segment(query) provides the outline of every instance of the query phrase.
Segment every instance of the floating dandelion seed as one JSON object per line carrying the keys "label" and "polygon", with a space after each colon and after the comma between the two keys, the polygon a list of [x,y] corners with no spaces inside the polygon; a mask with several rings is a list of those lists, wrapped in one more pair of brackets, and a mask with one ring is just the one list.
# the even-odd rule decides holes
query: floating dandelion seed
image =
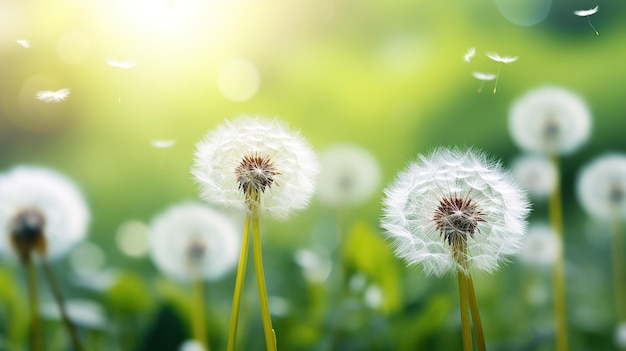
{"label": "floating dandelion seed", "polygon": [[122,60],[111,58],[104,61],[109,65],[115,68],[120,69],[118,76],[118,104],[121,104],[121,98],[122,92],[121,81],[122,79],[121,74],[121,70],[127,70],[135,67],[137,63],[133,60]]}
{"label": "floating dandelion seed", "polygon": [[167,148],[169,148],[175,145],[176,144],[176,140],[172,139],[168,140],[160,140],[156,139],[158,140],[153,140],[151,141],[151,145],[156,148],[162,149]]}
{"label": "floating dandelion seed", "polygon": [[465,52],[464,58],[464,62],[469,63],[474,56],[476,51],[474,47],[470,47],[466,53]]}
{"label": "floating dandelion seed", "polygon": [[552,86],[546,86],[529,91],[513,103],[509,111],[509,128],[512,138],[519,147],[529,152],[541,153],[550,155],[571,154],[582,146],[588,139],[591,132],[591,114],[584,100],[576,94],[564,88]]}
{"label": "floating dandelion seed", "polygon": [[517,158],[513,163],[511,169],[515,178],[522,187],[532,196],[539,199],[544,199],[552,193],[556,185],[558,172],[554,164],[545,155],[527,155]]}
{"label": "floating dandelion seed", "polygon": [[626,155],[622,154],[612,153],[598,157],[582,169],[577,184],[577,195],[582,206],[588,213],[597,218],[609,220],[626,219]]}
{"label": "floating dandelion seed", "polygon": [[491,73],[475,72],[477,71],[473,72],[472,71],[472,75],[477,79],[481,81],[481,83],[478,89],[478,93],[481,93],[486,80],[487,81],[495,80],[496,76],[496,75]]}
{"label": "floating dandelion seed", "polygon": [[52,102],[61,102],[65,100],[69,96],[70,92],[70,88],[65,88],[55,91],[46,90],[38,91],[36,95],[36,99],[43,101],[47,103]]}
{"label": "floating dandelion seed", "polygon": [[590,20],[590,16],[598,12],[599,8],[599,6],[595,6],[594,8],[586,10],[578,10],[573,12],[577,16],[583,17],[587,17],[588,21],[589,24],[594,31],[598,37],[599,33],[595,28],[591,22]]}
{"label": "floating dandelion seed", "polygon": [[493,93],[495,94],[497,90],[497,86],[499,78],[499,77],[502,67],[503,64],[507,64],[512,63],[518,60],[520,58],[516,56],[506,56],[502,57],[497,53],[486,53],[486,56],[492,60],[500,63],[497,74],[496,75],[496,81],[495,81]]}
{"label": "floating dandelion seed", "polygon": [[19,45],[23,48],[25,49],[29,49],[31,46],[31,42],[29,40],[23,39],[17,39],[16,42]]}

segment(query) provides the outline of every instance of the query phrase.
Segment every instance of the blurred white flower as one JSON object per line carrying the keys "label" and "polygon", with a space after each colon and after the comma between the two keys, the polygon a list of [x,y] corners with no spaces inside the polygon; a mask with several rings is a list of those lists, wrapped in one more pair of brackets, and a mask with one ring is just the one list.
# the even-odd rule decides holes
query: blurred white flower
{"label": "blurred white flower", "polygon": [[601,219],[615,219],[617,218],[626,219],[626,154],[611,153],[598,157],[585,166],[580,173],[577,183],[577,193],[579,201],[584,209],[592,216]]}
{"label": "blurred white flower", "polygon": [[367,306],[373,309],[379,308],[382,304],[384,297],[383,292],[379,285],[375,284],[370,284],[366,289],[364,293],[363,299]]}
{"label": "blurred white flower", "polygon": [[202,343],[195,340],[187,340],[179,347],[178,351],[206,351],[206,350],[202,344]]}
{"label": "blurred white flower", "polygon": [[585,103],[579,96],[568,90],[553,86],[545,86],[530,91],[514,102],[509,110],[509,129],[512,137],[519,147],[527,151],[551,154],[572,154],[588,140],[591,130],[591,117],[589,109]]}
{"label": "blurred white flower", "polygon": [[151,224],[150,235],[150,251],[151,257],[156,266],[165,274],[175,279],[183,281],[189,281],[196,278],[196,273],[200,279],[213,280],[220,278],[235,266],[238,258],[241,242],[239,231],[232,218],[203,204],[188,202],[172,206],[154,218]]}
{"label": "blurred white flower", "polygon": [[518,183],[532,196],[536,198],[546,198],[552,193],[557,183],[557,170],[554,164],[546,157],[542,155],[526,155],[517,158],[513,163],[511,169],[514,176]]}
{"label": "blurred white flower", "polygon": [[[69,299],[65,301],[65,306],[69,317],[73,323],[84,328],[97,329],[105,329],[107,326],[107,321],[104,308],[99,304],[92,301],[81,299]],[[43,304],[41,311],[42,317],[53,320],[61,320],[61,314],[59,310],[58,304],[54,302]]]}
{"label": "blurred white flower", "polygon": [[173,140],[153,140],[151,141],[151,145],[156,148],[169,148],[175,145],[176,141],[176,140],[171,139]]}
{"label": "blurred white flower", "polygon": [[520,253],[520,260],[526,264],[531,266],[546,267],[553,265],[557,258],[560,251],[560,243],[559,239],[551,227],[546,224],[541,223],[537,224],[534,224],[529,227],[528,232],[522,243],[522,247]]}
{"label": "blurred white flower", "polygon": [[320,172],[317,185],[317,194],[320,200],[327,205],[340,207],[345,206],[357,206],[368,200],[378,188],[381,180],[381,171],[378,163],[374,156],[366,150],[358,146],[349,144],[340,144],[326,150],[322,155],[320,161]]}
{"label": "blurred white flower", "polygon": [[106,60],[106,63],[111,66],[117,68],[123,69],[127,69],[134,68],[136,65],[136,61],[132,60],[119,60],[117,59],[111,58]]}
{"label": "blurred white flower", "polygon": [[69,96],[70,92],[70,88],[65,88],[55,91],[46,90],[38,91],[36,95],[36,99],[46,102],[61,102],[65,100]]}
{"label": "blurred white flower", "polygon": [[[405,170],[399,173],[395,180],[385,191],[382,226],[395,247],[396,255],[411,265],[421,264],[425,273],[440,276],[451,271],[467,271],[458,261],[464,261],[467,267],[490,272],[494,271],[506,256],[517,252],[526,229],[526,217],[529,211],[529,204],[525,193],[512,182],[512,178],[498,163],[488,160],[485,155],[471,149],[466,151],[442,148],[427,156],[422,155]],[[465,248],[462,253],[456,249],[460,246]]]}
{"label": "blurred white flower", "polygon": [[192,172],[201,187],[201,195],[206,201],[246,211],[257,211],[266,212],[278,219],[285,219],[292,211],[306,208],[313,193],[319,166],[316,156],[306,140],[298,133],[290,130],[286,124],[275,119],[269,120],[256,117],[245,116],[224,122],[202,140],[196,144],[195,161]]}
{"label": "blurred white flower", "polygon": [[615,330],[615,338],[614,336],[616,346],[621,349],[626,348],[626,322],[622,322],[617,325],[617,326]]}
{"label": "blurred white flower", "polygon": [[31,47],[31,44],[29,40],[23,39],[18,39],[17,38],[16,43],[22,47],[22,48],[27,49]]}
{"label": "blurred white flower", "polygon": [[491,73],[475,72],[477,71],[471,73],[477,79],[483,81],[490,81],[495,79],[496,77],[496,75]]}
{"label": "blurred white flower", "polygon": [[[53,260],[64,255],[85,237],[89,219],[88,208],[81,192],[73,182],[64,176],[56,172],[45,168],[32,166],[18,166],[0,175],[0,251],[11,251],[10,246],[11,236],[16,226],[35,225],[43,225],[42,233],[45,239],[45,249],[46,257]],[[30,220],[40,217],[41,223],[34,223]],[[27,221],[21,223],[15,222],[21,220]],[[27,214],[34,214],[34,217]]]}
{"label": "blurred white flower", "polygon": [[470,47],[466,53],[465,52],[464,58],[464,62],[469,63],[474,56],[476,51],[474,47]]}
{"label": "blurred white flower", "polygon": [[289,300],[285,298],[278,296],[270,296],[268,300],[269,300],[269,304],[272,316],[283,317],[288,316],[291,311],[291,304]]}
{"label": "blurred white flower", "polygon": [[512,63],[518,60],[520,58],[517,56],[501,56],[497,53],[493,52],[490,52],[486,53],[486,56],[492,60],[501,63],[506,63],[504,64]]}
{"label": "blurred white flower", "polygon": [[312,250],[304,249],[299,249],[294,254],[294,261],[302,268],[304,277],[308,282],[315,283],[322,283],[328,279],[332,269],[332,262],[328,256],[328,254],[319,253]]}
{"label": "blurred white flower", "polygon": [[599,8],[599,6],[598,5],[593,8],[586,10],[578,10],[574,11],[575,16],[579,16],[583,17],[592,15],[598,12]]}

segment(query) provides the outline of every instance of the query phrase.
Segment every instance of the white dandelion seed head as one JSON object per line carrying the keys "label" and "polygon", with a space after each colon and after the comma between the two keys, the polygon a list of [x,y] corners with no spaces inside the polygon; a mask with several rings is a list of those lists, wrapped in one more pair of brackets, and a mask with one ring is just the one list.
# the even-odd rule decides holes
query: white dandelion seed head
{"label": "white dandelion seed head", "polygon": [[36,95],[36,99],[47,103],[52,102],[61,102],[65,100],[69,96],[71,92],[69,88],[64,88],[59,90],[55,91],[46,90],[38,91]]}
{"label": "white dandelion seed head", "polygon": [[585,166],[580,173],[577,182],[577,193],[579,201],[587,213],[594,217],[601,219],[626,219],[626,154],[610,153],[598,157]]}
{"label": "white dandelion seed head", "polygon": [[491,272],[497,269],[499,264],[506,260],[505,256],[518,252],[526,227],[526,217],[529,211],[529,203],[525,194],[512,180],[512,176],[503,170],[500,164],[489,160],[484,154],[471,149],[464,151],[453,149],[441,148],[428,155],[422,155],[404,171],[400,172],[394,181],[385,191],[383,215],[381,225],[386,231],[387,238],[392,241],[397,256],[403,259],[410,265],[421,265],[426,274],[440,276],[448,272],[467,269],[455,260],[451,243],[462,238],[467,247],[463,255],[467,268]]}
{"label": "white dandelion seed head", "polygon": [[512,164],[511,170],[518,183],[533,197],[540,199],[546,198],[551,194],[555,187],[557,182],[557,170],[554,164],[546,157],[542,155],[531,154],[519,157]]}
{"label": "white dandelion seed head", "polygon": [[490,81],[495,79],[496,77],[496,75],[491,73],[475,72],[477,71],[473,72],[472,73],[472,74],[474,77],[475,78],[482,81]]}
{"label": "white dandelion seed head", "polygon": [[136,61],[132,60],[122,60],[111,58],[105,61],[107,64],[115,68],[126,69],[130,69],[135,67],[137,63]]}
{"label": "white dandelion seed head", "polygon": [[493,52],[489,52],[485,55],[489,58],[494,61],[507,64],[512,63],[518,60],[520,58],[517,56],[501,56],[497,53]]}
{"label": "white dandelion seed head", "polygon": [[254,206],[262,213],[267,213],[278,219],[286,219],[292,211],[304,209],[308,204],[314,190],[319,167],[317,157],[305,139],[297,132],[290,130],[286,124],[276,119],[263,119],[258,117],[244,116],[231,120],[227,120],[212,131],[202,140],[196,144],[195,162],[191,172],[201,187],[201,197],[209,202],[250,212],[250,204],[244,192],[250,187],[255,188],[260,197]]}
{"label": "white dandelion seed head", "polygon": [[191,202],[187,202],[172,206],[155,217],[152,221],[150,228],[149,246],[151,258],[159,270],[168,276],[180,281],[190,281],[196,277],[206,280],[215,280],[223,276],[233,268],[236,264],[241,243],[239,231],[232,218],[203,204]]}
{"label": "white dandelion seed head", "polygon": [[598,12],[599,8],[599,5],[598,5],[593,8],[586,10],[578,10],[574,11],[575,16],[579,16],[583,17],[592,15]]}
{"label": "white dandelion seed head", "polygon": [[616,326],[614,340],[615,338],[615,343],[618,348],[626,348],[626,322],[621,322]]}
{"label": "white dandelion seed head", "polygon": [[29,40],[23,39],[18,39],[17,38],[16,43],[22,47],[22,48],[27,49],[31,47],[31,42]]}
{"label": "white dandelion seed head", "polygon": [[360,205],[369,199],[379,187],[381,179],[381,172],[379,164],[372,154],[364,148],[350,144],[339,144],[324,151],[320,158],[320,172],[317,184],[317,195],[322,202],[328,205],[338,207],[347,207]]}
{"label": "white dandelion seed head", "polygon": [[591,114],[585,102],[577,95],[570,91],[563,88],[552,86],[544,86],[528,92],[513,103],[509,111],[509,129],[512,137],[519,147],[530,152],[553,154],[571,154],[580,148],[589,138],[591,131]]}
{"label": "white dandelion seed head", "polygon": [[470,47],[466,53],[465,52],[464,58],[464,62],[469,63],[471,60],[475,55],[476,50],[474,47]]}
{"label": "white dandelion seed head", "polygon": [[206,350],[202,343],[196,340],[194,340],[190,339],[183,342],[180,346],[178,350],[179,351],[206,351]]}
{"label": "white dandelion seed head", "polygon": [[33,210],[43,215],[44,225],[43,232],[46,242],[46,257],[52,260],[59,258],[67,253],[77,244],[85,238],[89,221],[89,212],[84,198],[81,192],[73,182],[64,176],[56,172],[45,168],[32,166],[19,166],[0,175],[0,252],[12,252],[10,241],[10,227],[17,216],[25,211]]}
{"label": "white dandelion seed head", "polygon": [[539,223],[531,225],[528,229],[528,232],[522,243],[522,247],[520,253],[520,261],[530,266],[543,267],[549,267],[553,265],[557,258],[560,251],[560,242],[554,230],[548,225],[544,223]]}
{"label": "white dandelion seed head", "polygon": [[176,144],[176,140],[172,139],[168,140],[162,140],[156,139],[158,140],[152,140],[151,143],[152,147],[157,148],[163,149],[166,148],[170,148]]}

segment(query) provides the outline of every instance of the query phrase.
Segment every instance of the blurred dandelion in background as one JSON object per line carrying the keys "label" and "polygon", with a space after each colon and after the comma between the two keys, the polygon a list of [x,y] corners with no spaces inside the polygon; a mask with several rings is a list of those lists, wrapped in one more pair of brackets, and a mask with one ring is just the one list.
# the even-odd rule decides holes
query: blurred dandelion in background
{"label": "blurred dandelion in background", "polygon": [[305,139],[298,133],[290,130],[287,125],[276,119],[271,120],[258,117],[243,116],[232,120],[226,120],[196,145],[195,162],[191,170],[201,188],[201,197],[210,202],[237,209],[247,214],[235,288],[228,344],[228,351],[235,350],[235,345],[240,301],[247,258],[250,225],[253,227],[253,239],[254,263],[267,350],[276,350],[276,335],[272,325],[263,269],[258,216],[266,213],[278,219],[286,219],[291,212],[305,208],[312,196],[319,167],[317,157]]}
{"label": "blurred dandelion in background", "polygon": [[618,324],[626,322],[626,259],[624,235],[624,225],[626,218],[626,155],[622,153],[609,153],[595,158],[581,170],[577,183],[577,194],[581,205],[591,216],[610,223],[611,227],[612,246],[613,282],[615,298],[615,307]]}
{"label": "blurred dandelion in background", "polygon": [[38,91],[36,95],[36,99],[47,103],[52,102],[56,102],[56,103],[60,102],[65,101],[70,94],[70,88],[63,88],[55,91],[47,90]]}
{"label": "blurred dandelion in background", "polygon": [[479,151],[441,148],[428,155],[422,155],[406,169],[399,173],[391,185],[386,188],[381,223],[398,256],[409,265],[420,265],[426,274],[440,276],[450,272],[458,272],[464,350],[472,350],[472,341],[468,311],[469,304],[479,350],[485,350],[485,343],[470,271],[474,269],[489,272],[494,272],[507,256],[518,252],[526,229],[526,217],[529,212],[529,203],[525,193],[512,181],[512,177],[501,166]]}
{"label": "blurred dandelion in background", "polygon": [[626,349],[626,322],[621,322],[615,329],[614,338],[616,346],[621,349]]}
{"label": "blurred dandelion in background", "polygon": [[501,56],[497,53],[493,52],[489,52],[485,54],[488,58],[496,62],[500,63],[499,66],[494,85],[493,93],[495,94],[496,92],[500,74],[503,64],[507,64],[515,62],[520,58],[517,56]]}
{"label": "blurred dandelion in background", "polygon": [[536,199],[546,199],[554,190],[557,180],[557,170],[548,157],[542,155],[532,154],[528,154],[515,159],[510,169],[518,183],[528,192],[530,196]]}
{"label": "blurred dandelion in background", "polygon": [[378,189],[381,179],[381,171],[378,162],[370,152],[359,146],[345,143],[333,146],[325,150],[320,157],[320,173],[318,178],[316,194],[322,203],[334,207],[350,207],[357,206],[370,199]]}
{"label": "blurred dandelion in background", "polygon": [[598,5],[593,8],[586,10],[578,10],[574,11],[575,16],[586,17],[590,26],[598,37],[599,33],[596,29],[591,22],[590,17],[592,15],[597,13],[599,9]]}
{"label": "blurred dandelion in background", "polygon": [[[82,299],[67,299],[65,303],[68,315],[76,325],[84,328],[96,330],[105,330],[107,326],[107,317],[103,306],[93,301]],[[44,319],[57,320],[61,320],[62,316],[58,306],[56,303],[47,303],[42,306],[41,314]]]}
{"label": "blurred dandelion in background", "polygon": [[547,224],[540,223],[536,223],[529,226],[527,234],[523,241],[519,257],[520,257],[520,261],[530,266],[539,267],[552,267],[558,256],[560,243],[558,238],[551,227]]}

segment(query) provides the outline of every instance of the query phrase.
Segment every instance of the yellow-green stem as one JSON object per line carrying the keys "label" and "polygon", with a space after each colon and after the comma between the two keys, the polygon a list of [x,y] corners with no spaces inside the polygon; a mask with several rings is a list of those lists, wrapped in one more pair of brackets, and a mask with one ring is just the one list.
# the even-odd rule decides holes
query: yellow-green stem
{"label": "yellow-green stem", "polygon": [[194,278],[193,285],[193,289],[192,318],[192,327],[194,339],[201,344],[208,351],[209,349],[206,322],[204,316],[205,310],[204,297],[203,280],[198,276]]}
{"label": "yellow-green stem", "polygon": [[622,230],[622,224],[621,220],[616,220],[613,225],[612,241],[612,253],[613,271],[614,283],[613,281],[615,296],[615,306],[618,323],[626,322],[626,306],[625,302],[626,296],[625,282],[626,272],[625,273],[626,265],[626,260],[624,252],[624,243]]}
{"label": "yellow-green stem", "polygon": [[46,257],[42,257],[42,266],[46,277],[49,284],[55,300],[57,304],[64,324],[69,334],[74,350],[78,351],[83,349],[80,340],[79,340],[77,331],[68,314],[61,291],[58,285],[53,272],[47,261]]}
{"label": "yellow-green stem", "polygon": [[39,321],[39,310],[37,278],[33,262],[29,259],[24,262],[27,274],[28,288],[29,300],[31,319],[31,346],[33,351],[38,351],[42,350],[41,345],[41,331]]}
{"label": "yellow-green stem", "polygon": [[477,346],[480,351],[486,351],[486,345],[482,325],[481,319],[476,296],[473,281],[469,272],[466,277],[467,277],[468,290],[469,294],[469,306],[471,311],[472,323],[474,328],[474,332],[476,339]]}
{"label": "yellow-green stem", "polygon": [[276,342],[275,333],[272,327],[271,318],[265,282],[262,259],[259,222],[257,216],[253,215],[252,219],[253,233],[253,247],[255,267],[256,276],[259,298],[267,350],[272,351],[276,351]]}
{"label": "yellow-green stem", "polygon": [[464,271],[458,270],[458,280],[460,296],[460,310],[462,330],[463,351],[473,351],[471,328],[469,316],[469,308],[468,303],[469,299],[468,294],[468,281]]}
{"label": "yellow-green stem", "polygon": [[246,217],[239,262],[234,293],[229,332],[227,351],[234,351],[236,344],[236,336],[237,332],[239,311],[246,267],[249,242],[250,222],[249,217]]}
{"label": "yellow-green stem", "polygon": [[552,161],[558,172],[557,181],[549,201],[549,214],[552,227],[560,242],[557,258],[554,264],[553,271],[553,300],[554,310],[556,351],[565,351],[568,349],[567,342],[567,330],[566,319],[565,296],[564,267],[564,239],[562,213],[560,171],[558,155],[552,155]]}

